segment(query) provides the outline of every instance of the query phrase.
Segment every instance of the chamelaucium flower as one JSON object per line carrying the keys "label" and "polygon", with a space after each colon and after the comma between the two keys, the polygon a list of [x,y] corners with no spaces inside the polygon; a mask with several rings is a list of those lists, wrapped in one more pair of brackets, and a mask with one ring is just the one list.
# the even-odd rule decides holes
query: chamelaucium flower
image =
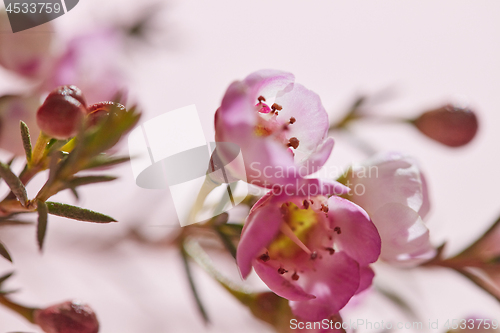
{"label": "chamelaucium flower", "polygon": [[306,320],[320,320],[334,315],[347,304],[351,297],[370,286],[374,273],[368,265],[376,261],[380,254],[381,242],[378,232],[367,214],[362,208],[347,200],[333,195],[328,199],[324,196],[310,197],[277,195],[270,191],[254,205],[246,221],[237,250],[237,264],[244,279],[250,274],[252,267],[267,286],[278,295],[289,300],[294,315]]}
{"label": "chamelaucium flower", "polygon": [[10,33],[11,29],[8,16],[6,11],[3,8],[0,12],[0,49],[0,66],[23,77],[31,79],[38,79],[46,75],[49,70],[51,60],[51,50],[55,41],[52,22],[48,22],[42,25],[31,28],[27,30],[14,33]]}
{"label": "chamelaucium flower", "polygon": [[353,189],[347,198],[367,211],[378,230],[382,241],[381,259],[393,264],[404,265],[416,265],[432,258],[435,254],[435,250],[429,239],[429,231],[423,221],[430,208],[428,191],[425,179],[416,162],[413,158],[399,153],[382,153],[374,156],[360,165],[354,166],[345,174],[345,178],[341,181]]}
{"label": "chamelaucium flower", "polygon": [[[348,190],[342,185],[334,181],[310,179],[304,177],[319,170],[329,157],[335,141],[327,136],[329,125],[328,116],[318,95],[295,82],[293,74],[274,70],[260,70],[249,75],[242,81],[233,82],[227,90],[215,115],[215,139],[219,142],[229,142],[239,145],[245,165],[233,167],[230,171],[239,179],[246,179],[249,183],[268,188],[276,186],[313,184],[322,187],[333,188],[338,195]],[[218,152],[221,159],[226,164],[232,160],[233,152],[222,146]]]}

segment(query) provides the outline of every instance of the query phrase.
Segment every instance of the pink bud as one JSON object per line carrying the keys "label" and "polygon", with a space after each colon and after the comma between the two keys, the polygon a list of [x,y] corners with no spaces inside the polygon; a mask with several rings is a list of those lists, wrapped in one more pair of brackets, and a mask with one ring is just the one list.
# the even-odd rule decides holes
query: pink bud
{"label": "pink bud", "polygon": [[40,128],[47,136],[58,139],[67,139],[75,135],[86,111],[85,105],[80,102],[84,100],[79,89],[73,86],[61,87],[56,89],[49,94],[44,102],[37,112],[37,123]]}
{"label": "pink bud", "polygon": [[75,301],[69,301],[51,306],[45,309],[36,310],[34,313],[34,322],[42,328],[44,332],[49,333],[97,333],[99,330],[99,323],[93,310],[88,305]]}
{"label": "pink bud", "polygon": [[47,97],[59,95],[64,96],[70,96],[74,98],[80,102],[83,106],[86,106],[86,102],[82,92],[79,88],[73,85],[65,85],[57,88],[52,91]]}
{"label": "pink bud", "polygon": [[478,121],[474,112],[468,108],[461,108],[448,104],[439,108],[425,112],[414,121],[414,125],[424,134],[430,138],[450,147],[460,147],[470,142],[476,134],[478,129]]}

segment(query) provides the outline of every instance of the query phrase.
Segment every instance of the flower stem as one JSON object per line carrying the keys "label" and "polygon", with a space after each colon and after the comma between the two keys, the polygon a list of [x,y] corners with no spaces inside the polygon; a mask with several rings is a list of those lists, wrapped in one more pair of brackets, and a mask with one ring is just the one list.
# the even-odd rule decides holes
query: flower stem
{"label": "flower stem", "polygon": [[34,311],[38,309],[34,308],[29,308],[13,302],[4,296],[4,295],[0,294],[0,304],[1,304],[15,312],[19,314],[29,321],[29,322],[34,323]]}

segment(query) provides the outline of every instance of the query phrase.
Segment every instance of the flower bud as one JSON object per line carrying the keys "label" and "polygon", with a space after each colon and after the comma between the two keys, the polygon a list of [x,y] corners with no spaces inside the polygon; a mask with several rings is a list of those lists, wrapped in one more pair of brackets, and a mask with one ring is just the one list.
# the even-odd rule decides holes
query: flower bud
{"label": "flower bud", "polygon": [[99,330],[99,323],[93,310],[88,305],[75,301],[68,301],[63,303],[57,304],[44,309],[39,309],[34,312],[34,322],[41,327],[44,332],[49,333],[97,333]]}
{"label": "flower bud", "polygon": [[125,110],[125,107],[123,105],[109,101],[103,101],[105,102],[100,102],[89,106],[87,110],[88,116],[89,117],[88,122],[89,126],[93,126],[100,122],[108,117],[111,110],[116,107],[121,110]]}
{"label": "flower bud", "polygon": [[423,134],[430,138],[450,147],[460,147],[470,142],[476,134],[478,129],[478,121],[474,112],[468,108],[462,108],[448,104],[444,106],[425,112],[412,122]]}
{"label": "flower bud", "polygon": [[80,102],[83,106],[86,106],[86,102],[82,92],[79,88],[73,85],[65,85],[57,88],[52,91],[47,97],[59,95],[62,96],[69,96],[74,98]]}
{"label": "flower bud", "polygon": [[84,100],[77,87],[68,87],[62,87],[58,88],[49,94],[44,102],[37,112],[36,116],[38,125],[44,134],[50,137],[58,139],[67,139],[74,136],[77,132],[80,123],[86,112],[86,107],[80,102]]}

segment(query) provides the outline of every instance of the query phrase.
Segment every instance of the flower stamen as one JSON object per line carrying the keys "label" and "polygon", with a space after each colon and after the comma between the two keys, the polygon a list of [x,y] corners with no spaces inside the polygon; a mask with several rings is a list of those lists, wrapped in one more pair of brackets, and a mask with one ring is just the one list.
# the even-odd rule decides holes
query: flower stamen
{"label": "flower stamen", "polygon": [[313,252],[307,248],[307,246],[300,240],[287,223],[282,223],[280,228],[281,232],[285,235],[291,240],[298,246],[308,254],[311,255]]}

